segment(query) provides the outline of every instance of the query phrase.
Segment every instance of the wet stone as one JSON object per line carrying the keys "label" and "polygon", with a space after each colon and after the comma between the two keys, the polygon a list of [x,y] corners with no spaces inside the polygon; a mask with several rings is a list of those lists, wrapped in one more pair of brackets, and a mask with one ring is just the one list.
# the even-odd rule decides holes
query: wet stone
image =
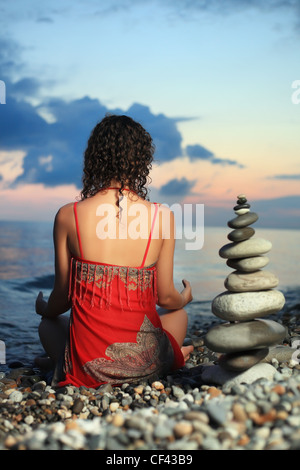
{"label": "wet stone", "polygon": [[243,204],[247,203],[247,199],[245,195],[243,193],[242,195],[238,195],[237,198],[237,204]]}
{"label": "wet stone", "polygon": [[83,401],[79,398],[77,398],[77,400],[76,398],[72,407],[72,409],[73,413],[77,414],[81,413],[82,409],[83,409],[84,405]]}
{"label": "wet stone", "polygon": [[229,259],[225,262],[228,266],[236,270],[243,272],[254,272],[266,266],[269,262],[269,258],[266,256],[254,256],[256,257]]}
{"label": "wet stone", "polygon": [[40,390],[44,391],[47,385],[45,381],[33,381],[32,390]]}
{"label": "wet stone", "polygon": [[24,387],[32,387],[36,383],[42,382],[41,381],[41,377],[40,377],[36,375],[31,375],[29,376],[26,375],[19,377],[20,382],[23,388]]}
{"label": "wet stone", "polygon": [[113,388],[111,384],[106,384],[99,386],[97,390],[99,392],[103,394],[106,393],[111,393],[113,390]]}
{"label": "wet stone", "polygon": [[268,240],[261,238],[251,238],[245,241],[229,243],[225,245],[219,250],[219,254],[221,258],[233,259],[238,258],[247,258],[256,256],[264,254],[270,251],[272,247],[272,243]]}
{"label": "wet stone", "polygon": [[236,353],[226,354],[222,355],[219,359],[219,364],[227,370],[238,371],[246,370],[253,366],[264,359],[268,354],[270,348],[265,348],[261,349],[255,349],[247,351],[244,351]]}
{"label": "wet stone", "polygon": [[235,229],[237,228],[241,228],[246,227],[254,223],[258,220],[258,215],[254,212],[249,212],[245,214],[238,216],[228,222],[228,226]]}
{"label": "wet stone", "polygon": [[235,206],[234,206],[233,210],[235,211],[241,209],[250,209],[250,204],[246,203],[242,203],[240,202]]}
{"label": "wet stone", "polygon": [[236,229],[231,232],[227,235],[227,238],[231,241],[236,242],[245,240],[250,238],[255,234],[255,230],[254,229],[250,227],[245,227],[247,228],[237,229]]}
{"label": "wet stone", "polygon": [[[276,373],[276,369],[272,365],[264,363],[259,363],[243,372],[236,371],[231,371],[227,370],[219,365],[206,366],[203,372],[202,376],[206,383],[213,383],[219,385],[226,385],[228,388],[243,384],[251,384],[262,378],[269,380],[272,380]],[[253,405],[252,403],[249,404]]]}
{"label": "wet stone", "polygon": [[18,403],[22,401],[23,399],[23,393],[17,390],[15,390],[9,395],[9,399],[14,402]]}
{"label": "wet stone", "polygon": [[33,369],[26,367],[20,367],[12,370],[8,373],[7,378],[16,379],[21,376],[29,376],[33,377],[34,376],[34,372]]}
{"label": "wet stone", "polygon": [[244,273],[240,271],[236,271],[230,274],[226,279],[224,284],[226,289],[232,292],[239,292],[258,291],[272,289],[278,286],[279,280],[274,274],[268,271],[263,271],[259,270],[251,273]]}
{"label": "wet stone", "polygon": [[264,290],[266,291],[242,292],[233,292],[225,291],[213,299],[212,304],[212,312],[218,317],[227,321],[248,321],[258,317],[265,316],[275,313],[281,310],[285,303],[285,298],[281,291],[275,290]]}
{"label": "wet stone", "polygon": [[243,215],[249,212],[250,210],[250,204],[246,203],[247,202],[243,203],[240,201],[238,201],[238,203],[233,209],[236,215],[237,214],[239,216]]}
{"label": "wet stone", "polygon": [[239,216],[243,215],[249,212],[250,209],[246,208],[241,208],[239,209],[234,211],[236,215],[237,214]]}
{"label": "wet stone", "polygon": [[256,348],[265,348],[277,343],[281,343],[285,336],[285,328],[273,320],[260,319],[251,321],[238,323],[227,323],[219,325],[210,329],[205,338],[205,343],[207,347],[216,352],[229,353],[248,350]]}
{"label": "wet stone", "polygon": [[278,345],[271,347],[269,350],[269,354],[266,356],[265,361],[267,362],[271,362],[275,360],[282,363],[286,362],[287,363],[292,359],[293,355],[297,349],[284,345]]}

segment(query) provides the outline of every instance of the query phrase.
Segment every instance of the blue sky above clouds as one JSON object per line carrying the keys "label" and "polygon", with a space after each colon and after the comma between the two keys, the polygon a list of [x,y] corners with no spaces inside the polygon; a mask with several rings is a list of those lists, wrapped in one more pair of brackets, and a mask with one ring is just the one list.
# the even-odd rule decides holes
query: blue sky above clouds
{"label": "blue sky above clouds", "polygon": [[[300,106],[291,103],[292,81],[299,79],[300,3],[295,0],[198,0],[89,0],[83,1],[55,0],[49,4],[35,0],[7,2],[0,0],[0,79],[5,81],[7,90],[6,105],[0,105],[0,180],[3,200],[12,201],[12,217],[30,217],[29,190],[48,188],[47,196],[50,206],[48,217],[52,217],[60,188],[70,186],[70,198],[81,185],[82,155],[89,135],[94,125],[108,112],[125,113],[140,121],[154,137],[157,163],[152,174],[153,195],[173,194],[182,202],[205,203],[214,224],[223,223],[224,208],[233,207],[237,193],[244,192],[263,210],[269,221],[299,228],[300,201],[299,134]],[[288,208],[277,217],[277,209],[282,205]],[[56,192],[51,207],[51,188]],[[0,212],[1,219],[7,217],[8,211]],[[67,195],[64,188],[62,203]],[[271,202],[260,206],[263,200]],[[27,199],[21,196],[26,191]]]}

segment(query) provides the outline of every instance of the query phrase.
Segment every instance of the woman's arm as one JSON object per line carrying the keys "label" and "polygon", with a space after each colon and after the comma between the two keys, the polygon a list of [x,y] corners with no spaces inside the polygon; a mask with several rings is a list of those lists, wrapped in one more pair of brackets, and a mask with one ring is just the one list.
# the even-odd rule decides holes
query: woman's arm
{"label": "woman's arm", "polygon": [[165,235],[159,257],[156,265],[157,273],[157,283],[158,305],[167,309],[178,309],[182,308],[187,304],[192,301],[192,296],[190,282],[183,280],[184,289],[180,292],[174,287],[173,272],[174,267],[173,265],[175,246],[175,220],[173,212],[165,208],[163,208],[161,212],[162,216],[159,221],[164,225],[166,234]]}
{"label": "woman's arm", "polygon": [[70,261],[71,257],[68,245],[68,222],[70,219],[70,204],[61,208],[56,215],[54,223],[53,235],[55,255],[55,279],[54,286],[47,303],[43,298],[42,293],[39,293],[36,302],[36,312],[41,315],[47,317],[55,317],[68,311],[71,307],[71,303],[68,299]]}

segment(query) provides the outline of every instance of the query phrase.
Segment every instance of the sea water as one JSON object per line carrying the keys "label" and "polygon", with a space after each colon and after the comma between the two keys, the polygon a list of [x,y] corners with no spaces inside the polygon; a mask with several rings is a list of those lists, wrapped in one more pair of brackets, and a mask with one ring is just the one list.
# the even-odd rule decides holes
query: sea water
{"label": "sea water", "polygon": [[[35,356],[43,353],[38,336],[38,326],[41,318],[35,313],[35,302],[38,292],[42,290],[46,299],[51,291],[54,279],[54,258],[51,222],[32,222],[0,221],[0,366],[15,361],[31,364]],[[231,229],[224,227],[204,227],[203,247],[196,250],[186,250],[188,240],[183,237],[176,240],[174,267],[174,279],[176,287],[180,290],[183,288],[182,279],[186,279],[191,282],[194,301],[186,307],[191,321],[203,318],[212,319],[211,302],[214,297],[224,291],[224,279],[233,270],[227,267],[225,259],[220,258],[218,253],[221,246],[229,242],[227,235]],[[258,228],[255,236],[265,238],[272,242],[272,249],[268,254],[270,261],[266,269],[273,272],[280,280],[278,289],[286,293],[290,301],[299,302],[298,296],[300,283],[299,271],[300,263],[299,247],[300,231],[296,230],[263,229]]]}

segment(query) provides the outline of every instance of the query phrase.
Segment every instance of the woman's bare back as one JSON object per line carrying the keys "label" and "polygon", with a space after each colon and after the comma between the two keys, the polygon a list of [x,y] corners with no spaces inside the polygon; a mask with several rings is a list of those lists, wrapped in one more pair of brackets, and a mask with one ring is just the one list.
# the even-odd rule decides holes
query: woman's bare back
{"label": "woman's bare back", "polygon": [[80,201],[76,206],[78,224],[77,228],[73,203],[64,207],[69,226],[68,235],[68,243],[70,252],[75,256],[99,263],[136,267],[141,266],[148,242],[151,230],[153,228],[151,240],[145,261],[145,266],[151,265],[157,262],[163,242],[162,237],[161,216],[155,217],[155,205],[142,199],[130,191],[123,191],[124,195],[120,197],[118,189],[109,189],[100,192],[90,198]]}

